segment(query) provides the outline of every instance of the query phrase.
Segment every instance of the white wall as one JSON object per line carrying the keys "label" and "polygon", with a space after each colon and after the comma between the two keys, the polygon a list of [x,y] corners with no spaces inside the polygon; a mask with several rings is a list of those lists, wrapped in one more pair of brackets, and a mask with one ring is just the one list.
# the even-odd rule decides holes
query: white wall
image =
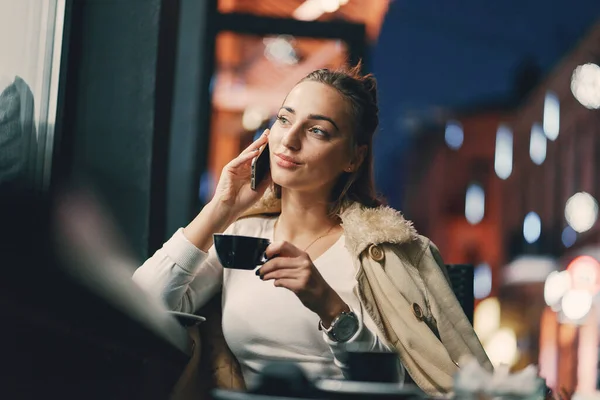
{"label": "white wall", "polygon": [[40,47],[45,46],[46,34],[48,22],[48,8],[51,2],[47,0],[0,0],[0,91],[13,81],[16,74],[28,83],[36,99],[39,98],[41,84],[39,76],[44,65],[43,52],[40,52]]}

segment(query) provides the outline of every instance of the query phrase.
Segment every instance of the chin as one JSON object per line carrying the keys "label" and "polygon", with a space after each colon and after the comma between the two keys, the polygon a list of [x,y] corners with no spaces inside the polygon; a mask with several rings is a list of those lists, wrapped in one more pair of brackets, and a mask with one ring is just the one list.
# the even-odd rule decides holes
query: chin
{"label": "chin", "polygon": [[283,188],[288,189],[300,189],[306,186],[306,182],[302,182],[296,177],[286,171],[282,173],[278,172],[272,172],[271,176],[273,183]]}

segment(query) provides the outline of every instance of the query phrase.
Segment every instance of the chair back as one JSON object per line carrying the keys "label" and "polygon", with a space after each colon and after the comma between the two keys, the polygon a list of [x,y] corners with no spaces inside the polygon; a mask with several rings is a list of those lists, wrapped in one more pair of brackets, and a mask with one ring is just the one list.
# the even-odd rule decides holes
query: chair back
{"label": "chair back", "polygon": [[474,266],[471,264],[447,264],[446,266],[449,276],[452,288],[457,299],[464,311],[471,324],[473,324],[474,308]]}

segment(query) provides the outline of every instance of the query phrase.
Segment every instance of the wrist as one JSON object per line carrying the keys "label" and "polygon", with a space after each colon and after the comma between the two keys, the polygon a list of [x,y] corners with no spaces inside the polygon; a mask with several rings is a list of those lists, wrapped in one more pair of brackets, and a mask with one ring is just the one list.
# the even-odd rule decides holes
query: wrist
{"label": "wrist", "polygon": [[329,328],[331,324],[342,312],[346,312],[351,311],[349,307],[339,296],[333,289],[328,301],[324,302],[324,308],[318,314],[321,319],[321,323],[324,328]]}
{"label": "wrist", "polygon": [[216,226],[217,225],[224,225],[225,228],[234,222],[238,217],[238,213],[231,207],[218,200],[213,199],[208,203],[204,207],[201,212],[211,216],[211,219],[217,222]]}
{"label": "wrist", "polygon": [[221,207],[220,204],[209,202],[202,210],[191,223],[186,226],[183,232],[186,238],[193,244],[202,251],[207,252],[210,247],[213,243],[213,234],[225,231],[230,224],[235,221],[235,214],[226,207]]}

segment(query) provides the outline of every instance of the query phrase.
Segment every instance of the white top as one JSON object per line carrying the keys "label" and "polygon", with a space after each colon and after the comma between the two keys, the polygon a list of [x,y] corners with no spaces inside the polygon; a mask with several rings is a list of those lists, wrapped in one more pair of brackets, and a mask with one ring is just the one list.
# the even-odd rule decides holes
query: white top
{"label": "white top", "polygon": [[[251,386],[262,365],[267,361],[284,360],[296,362],[301,366],[310,378],[343,378],[345,370],[344,359],[344,348],[349,342],[363,350],[387,350],[386,344],[377,336],[376,326],[368,314],[363,312],[360,302],[353,290],[357,283],[352,257],[345,247],[344,236],[313,262],[323,277],[358,316],[360,323],[359,331],[346,343],[332,342],[325,333],[318,330],[319,317],[303,305],[293,292],[273,285],[273,281],[263,281],[252,271],[222,268],[213,246],[208,253],[201,251],[185,238],[181,228],[165,244],[134,273],[133,280],[153,295],[160,296],[170,309],[191,313],[195,312],[222,288],[223,317],[222,322],[224,336],[229,347],[240,363],[246,383]],[[273,241],[273,233],[276,217],[251,217],[236,222],[227,229],[226,233],[267,238]],[[400,368],[402,378],[405,372]]]}

